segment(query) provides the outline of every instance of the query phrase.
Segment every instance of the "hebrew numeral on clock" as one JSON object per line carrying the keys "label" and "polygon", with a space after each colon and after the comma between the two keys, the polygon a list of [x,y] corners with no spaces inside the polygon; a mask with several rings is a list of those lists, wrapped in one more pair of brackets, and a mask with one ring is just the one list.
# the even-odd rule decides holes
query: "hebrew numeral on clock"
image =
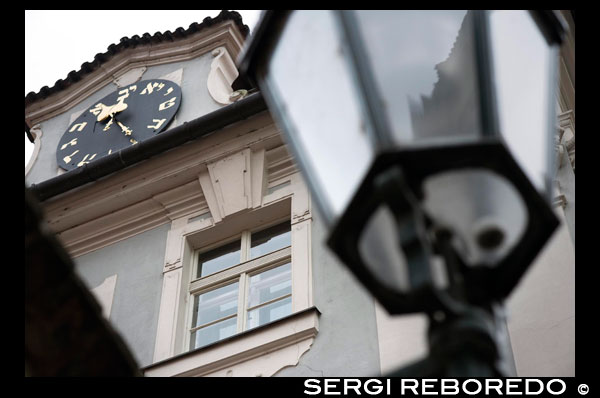
{"label": "hebrew numeral on clock", "polygon": [[161,111],[165,109],[167,109],[175,105],[175,103],[176,97],[172,97],[172,98],[164,102],[159,105],[159,111]]}
{"label": "hebrew numeral on clock", "polygon": [[148,83],[146,87],[140,94],[141,95],[150,94],[153,92],[154,88],[158,87],[159,84],[157,83]]}
{"label": "hebrew numeral on clock", "polygon": [[[79,167],[90,162],[90,161],[94,159],[97,154],[93,154],[90,158],[90,154],[86,154],[85,157],[76,165]],[[89,156],[89,160],[88,159]]]}
{"label": "hebrew numeral on clock", "polygon": [[63,160],[67,164],[71,162],[73,156],[79,152],[79,150],[76,150],[71,154],[64,157]]}
{"label": "hebrew numeral on clock", "polygon": [[74,130],[81,131],[84,129],[87,124],[87,122],[83,122],[81,123],[80,123],[73,125],[69,131],[69,132],[73,132]]}
{"label": "hebrew numeral on clock", "polygon": [[117,99],[117,103],[122,103],[126,97],[127,98],[129,95],[129,90],[130,89],[126,88],[120,91],[119,92],[120,96]]}
{"label": "hebrew numeral on clock", "polygon": [[68,146],[75,146],[77,143],[77,139],[78,139],[77,137],[66,143],[61,146],[61,150],[63,150]]}
{"label": "hebrew numeral on clock", "polygon": [[101,103],[97,103],[94,108],[93,108],[88,111],[96,116],[98,116],[101,112],[103,108],[103,104]]}
{"label": "hebrew numeral on clock", "polygon": [[166,118],[164,119],[153,119],[152,121],[157,124],[153,125],[148,125],[147,128],[151,129],[155,129],[155,130],[160,128],[164,123],[167,119]]}

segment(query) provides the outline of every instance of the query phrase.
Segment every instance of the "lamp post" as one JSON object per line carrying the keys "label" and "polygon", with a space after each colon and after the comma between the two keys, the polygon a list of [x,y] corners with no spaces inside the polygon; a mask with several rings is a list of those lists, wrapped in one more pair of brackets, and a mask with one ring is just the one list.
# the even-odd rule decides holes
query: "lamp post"
{"label": "lamp post", "polygon": [[550,207],[555,122],[554,95],[557,84],[557,51],[565,29],[559,14],[549,11],[271,11],[264,13],[240,59],[241,74],[259,86],[270,109],[281,128],[311,190],[320,213],[330,231],[328,246],[391,314],[425,312],[429,318],[430,357],[397,373],[427,376],[488,376],[502,374],[497,365],[499,356],[494,308],[508,296],[559,223]]}

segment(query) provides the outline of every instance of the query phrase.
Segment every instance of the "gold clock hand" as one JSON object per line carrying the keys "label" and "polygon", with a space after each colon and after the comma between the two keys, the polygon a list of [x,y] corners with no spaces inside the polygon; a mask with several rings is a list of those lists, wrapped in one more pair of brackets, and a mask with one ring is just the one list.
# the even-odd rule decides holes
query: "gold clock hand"
{"label": "gold clock hand", "polygon": [[107,117],[111,117],[117,113],[121,112],[126,109],[127,109],[128,105],[122,101],[118,102],[117,103],[110,106],[102,105],[104,104],[99,104],[101,109],[101,111],[96,120],[100,122],[106,119]]}
{"label": "gold clock hand", "polygon": [[104,120],[108,117],[110,116],[110,109],[112,108],[100,103],[97,107],[100,108],[100,112],[97,117],[97,121],[100,122]]}
{"label": "gold clock hand", "polygon": [[127,136],[131,135],[132,131],[131,129],[121,123],[120,121],[116,120],[116,119],[115,115],[111,115],[112,119],[110,120],[114,120],[117,124]]}
{"label": "gold clock hand", "polygon": [[[130,136],[132,132],[132,130],[127,127],[117,120],[116,120],[113,115],[113,118],[116,122],[121,128],[123,132],[124,132],[126,136]],[[134,145],[138,143],[134,138],[130,138],[130,140],[129,141]]]}
{"label": "gold clock hand", "polygon": [[129,136],[132,132],[132,130],[128,128],[128,127],[124,125],[120,122],[117,121],[117,123],[121,128],[124,133]]}
{"label": "gold clock hand", "polygon": [[128,105],[126,103],[122,102],[118,102],[118,103],[112,106],[112,113],[115,114],[127,109]]}
{"label": "gold clock hand", "polygon": [[103,130],[104,131],[108,131],[113,123],[113,119],[111,116],[111,118],[107,124],[105,126]]}

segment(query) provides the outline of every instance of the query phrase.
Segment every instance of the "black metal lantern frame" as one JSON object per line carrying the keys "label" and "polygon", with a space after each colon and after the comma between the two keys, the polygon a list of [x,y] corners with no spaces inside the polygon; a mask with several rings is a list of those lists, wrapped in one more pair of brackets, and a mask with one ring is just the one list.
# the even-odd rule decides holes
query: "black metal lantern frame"
{"label": "black metal lantern frame", "polygon": [[[472,24],[476,65],[481,137],[474,141],[450,142],[403,148],[394,147],[390,137],[390,128],[366,54],[354,11],[335,11],[336,19],[352,61],[353,77],[358,88],[362,109],[370,125],[369,137],[377,155],[362,183],[341,216],[334,223],[328,242],[330,247],[391,314],[422,312],[432,313],[438,310],[451,310],[457,296],[473,305],[486,305],[507,297],[559,224],[548,203],[552,179],[547,178],[545,192],[540,193],[523,171],[507,147],[499,128],[490,45],[488,11],[474,11]],[[437,229],[419,204],[423,198],[422,184],[427,178],[445,170],[486,169],[507,179],[523,199],[529,216],[522,238],[500,262],[493,267],[467,266],[448,242],[447,231]],[[270,11],[265,13],[241,59],[240,69],[246,77],[257,82],[277,122],[282,128],[303,173],[309,176],[315,174],[294,129],[279,107],[281,95],[267,77],[268,68],[264,67],[291,12]],[[389,209],[397,222],[400,244],[407,260],[411,291],[406,293],[388,287],[368,269],[359,249],[359,239],[370,218],[382,205]],[[552,11],[530,11],[531,15],[550,47],[556,48],[561,43],[564,30],[560,17]],[[441,255],[453,269],[449,271],[450,285],[446,290],[435,288],[431,274],[431,259],[434,254]],[[320,211],[326,215],[331,213],[316,180],[306,178]],[[548,152],[553,151],[553,138],[547,137]],[[552,91],[548,97],[555,98]]]}
{"label": "black metal lantern frame", "polygon": [[[379,156],[345,212],[331,233],[328,243],[341,259],[392,314],[419,312],[430,312],[447,307],[448,297],[431,285],[430,269],[427,265],[434,250],[439,252],[442,248],[426,247],[422,247],[413,254],[405,249],[412,288],[410,294],[404,294],[384,286],[367,270],[359,250],[358,239],[368,220],[379,206],[387,205],[397,219],[406,219],[415,213],[420,195],[421,183],[429,176],[442,171],[469,168],[474,166],[491,170],[509,179],[523,197],[529,198],[526,202],[529,220],[521,240],[503,260],[494,267],[470,267],[459,261],[457,271],[463,275],[464,292],[468,301],[474,304],[483,304],[503,299],[508,295],[558,225],[558,220],[544,199],[529,181],[503,144],[491,140],[486,143],[481,142],[451,146],[443,146],[383,153]],[[401,244],[406,247],[413,238],[421,242],[434,241],[440,237],[430,237],[418,229],[418,222],[424,227],[429,221],[423,218],[415,220],[414,237],[409,234]],[[445,255],[459,256],[456,252]]]}

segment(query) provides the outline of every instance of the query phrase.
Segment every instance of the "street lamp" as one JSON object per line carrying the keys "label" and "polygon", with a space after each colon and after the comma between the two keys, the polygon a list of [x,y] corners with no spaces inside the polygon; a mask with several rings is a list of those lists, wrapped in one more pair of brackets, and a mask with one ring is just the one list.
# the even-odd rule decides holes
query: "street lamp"
{"label": "street lamp", "polygon": [[[282,130],[310,188],[322,218],[330,230],[328,245],[391,314],[423,312],[429,314],[432,356],[439,354],[442,340],[479,336],[493,351],[492,356],[475,367],[480,375],[494,374],[494,366],[486,366],[496,358],[493,306],[507,297],[559,223],[550,208],[555,122],[554,95],[557,84],[557,52],[565,29],[559,14],[551,11],[318,11],[271,11],[264,13],[240,59],[241,74],[259,86],[269,107]],[[423,373],[449,373],[438,365],[453,354],[445,352],[417,370]]]}

